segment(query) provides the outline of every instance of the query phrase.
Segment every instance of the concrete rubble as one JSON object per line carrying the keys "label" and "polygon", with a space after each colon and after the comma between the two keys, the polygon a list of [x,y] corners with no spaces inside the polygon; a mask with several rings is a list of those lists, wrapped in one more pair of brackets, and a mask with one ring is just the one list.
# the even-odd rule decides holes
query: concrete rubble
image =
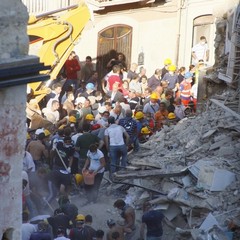
{"label": "concrete rubble", "polygon": [[136,206],[140,206],[144,201],[148,200],[155,208],[162,209],[167,219],[175,228],[165,232],[165,239],[189,239],[200,240],[217,239],[221,240],[236,239],[240,239],[240,136],[240,118],[223,107],[221,107],[216,101],[209,101],[206,107],[206,111],[194,117],[190,118],[184,119],[174,126],[169,127],[165,126],[162,130],[151,137],[149,141],[141,146],[141,150],[137,153],[129,154],[129,161],[131,165],[131,170],[117,172],[114,177],[119,181],[129,182],[141,187],[134,187],[130,188],[128,196],[128,202]]}

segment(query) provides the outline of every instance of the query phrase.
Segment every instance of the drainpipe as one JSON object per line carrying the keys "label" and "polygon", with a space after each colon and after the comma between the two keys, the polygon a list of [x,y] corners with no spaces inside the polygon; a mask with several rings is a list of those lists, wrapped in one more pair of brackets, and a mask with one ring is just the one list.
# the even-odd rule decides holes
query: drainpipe
{"label": "drainpipe", "polygon": [[184,3],[185,0],[180,0],[178,5],[177,6],[178,10],[177,14],[178,26],[178,31],[176,45],[176,51],[175,62],[178,67],[179,65],[179,55],[180,43],[181,33],[180,35],[181,29],[181,25],[182,11],[182,7]]}

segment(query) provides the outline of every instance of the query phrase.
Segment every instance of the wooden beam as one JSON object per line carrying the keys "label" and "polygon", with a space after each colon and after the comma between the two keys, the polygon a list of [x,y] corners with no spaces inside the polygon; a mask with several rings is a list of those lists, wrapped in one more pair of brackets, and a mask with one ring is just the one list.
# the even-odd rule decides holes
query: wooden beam
{"label": "wooden beam", "polygon": [[187,169],[183,171],[177,172],[173,172],[165,173],[167,172],[162,170],[156,169],[152,170],[148,170],[132,171],[125,171],[123,172],[121,171],[114,173],[114,177],[117,179],[132,178],[142,178],[146,177],[157,176],[163,178],[168,178],[178,176],[182,176],[186,174],[187,173]]}

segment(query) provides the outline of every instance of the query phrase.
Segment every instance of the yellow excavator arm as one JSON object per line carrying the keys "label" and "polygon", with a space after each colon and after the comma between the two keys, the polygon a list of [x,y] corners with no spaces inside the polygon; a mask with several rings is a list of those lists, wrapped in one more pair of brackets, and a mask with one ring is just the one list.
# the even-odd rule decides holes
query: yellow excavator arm
{"label": "yellow excavator arm", "polygon": [[[36,55],[40,58],[40,62],[45,64],[51,66],[51,69],[44,73],[50,75],[50,80],[54,80],[59,73],[72,50],[73,50],[74,46],[79,38],[83,29],[90,18],[90,13],[88,7],[84,4],[79,4],[62,9],[43,14],[36,16],[30,16],[27,31],[30,38],[30,48],[29,55]],[[39,102],[49,92],[49,88],[42,82],[28,84],[32,90],[35,98]]]}

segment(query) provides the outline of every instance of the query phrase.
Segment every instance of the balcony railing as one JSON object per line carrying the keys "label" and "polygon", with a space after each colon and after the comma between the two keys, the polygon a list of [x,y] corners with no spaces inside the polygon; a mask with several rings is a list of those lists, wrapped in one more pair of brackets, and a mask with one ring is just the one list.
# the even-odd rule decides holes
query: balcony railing
{"label": "balcony railing", "polygon": [[22,0],[23,4],[28,8],[28,12],[31,14],[39,14],[51,11],[58,9],[64,8],[79,3],[79,0]]}
{"label": "balcony railing", "polygon": [[[35,15],[51,11],[58,9],[64,8],[69,6],[74,5],[80,2],[83,2],[84,0],[22,0],[22,2],[27,6],[29,14],[35,14]],[[85,2],[90,6],[92,6],[92,9],[95,10],[115,5],[120,5],[140,2],[138,3],[146,4],[151,3],[156,1],[154,0],[85,0]]]}

